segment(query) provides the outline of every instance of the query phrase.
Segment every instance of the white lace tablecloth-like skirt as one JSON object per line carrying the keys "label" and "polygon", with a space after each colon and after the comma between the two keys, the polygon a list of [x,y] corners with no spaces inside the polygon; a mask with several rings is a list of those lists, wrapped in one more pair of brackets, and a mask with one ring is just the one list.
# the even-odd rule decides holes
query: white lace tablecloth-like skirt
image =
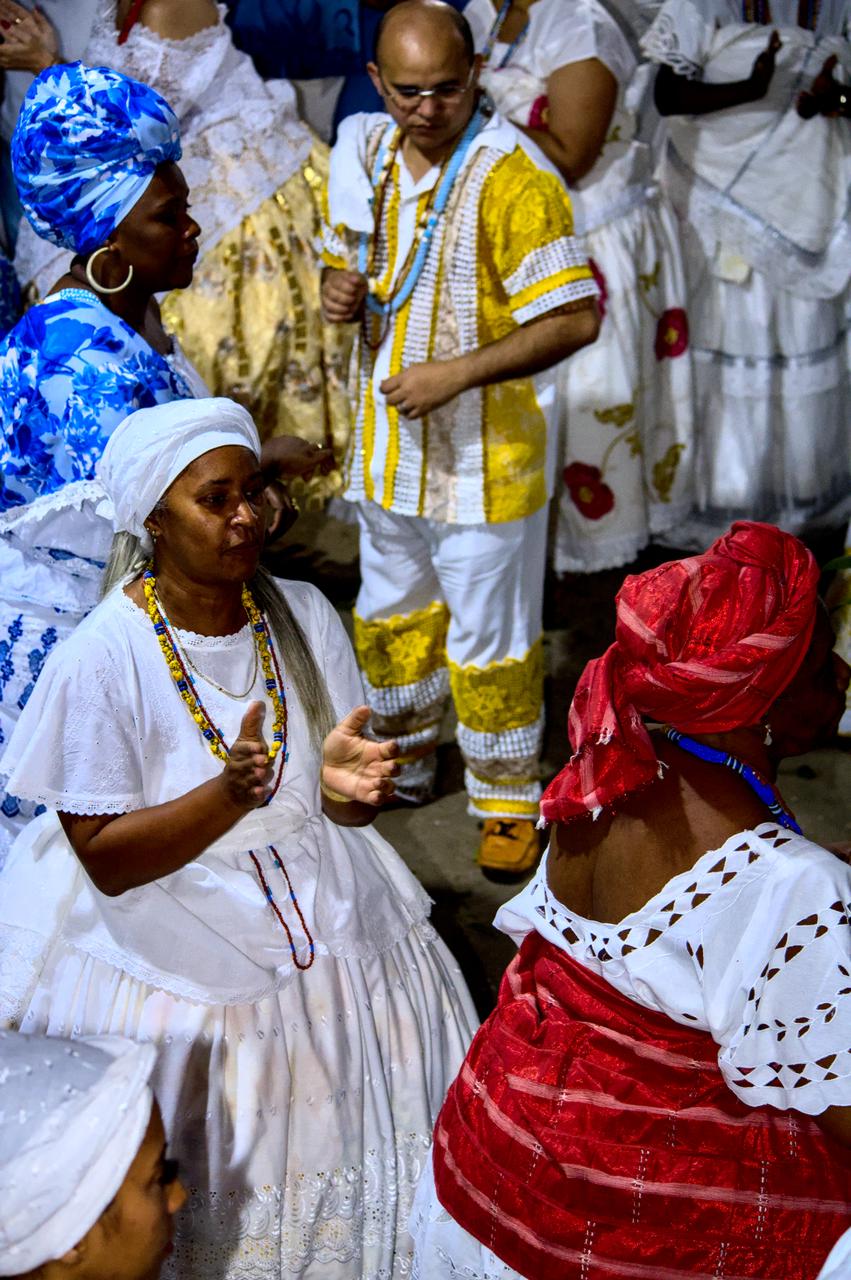
{"label": "white lace tablecloth-like skirt", "polygon": [[690,287],[690,312],[699,434],[696,456],[696,508],[688,524],[676,532],[676,545],[701,549],[739,518],[768,521],[797,534],[818,523],[840,523],[851,511],[851,416],[849,412],[848,315],[849,297],[807,298],[777,287],[776,281],[719,248],[710,253],[694,229],[682,225]]}
{"label": "white lace tablecloth-like skirt", "polygon": [[[57,644],[68,636],[97,601],[101,568],[95,563],[72,556],[55,559],[46,551],[24,553],[12,539],[0,536],[0,757],[8,743],[23,707],[26,703],[47,657]],[[9,794],[0,784],[0,870],[14,841],[27,822],[42,810],[42,806]]]}
{"label": "white lace tablecloth-like skirt", "polygon": [[466,1052],[477,1019],[456,963],[430,926],[422,922],[391,949],[365,960],[322,957],[281,991],[251,1005],[215,1006],[179,999],[57,940],[21,1024],[22,1031],[74,1036],[111,1033],[157,1044],[160,1052],[154,1087],[190,1199],[177,1221],[175,1247],[162,1272],[166,1280],[392,1280],[411,1275],[411,1243],[406,1226],[416,1184],[427,1157],[436,1114]]}
{"label": "white lace tablecloth-like skirt", "polygon": [[668,205],[655,193],[639,192],[633,206],[586,233],[585,240],[601,290],[602,327],[597,341],[564,361],[558,370],[562,436],[559,471],[556,477],[557,517],[553,558],[556,572],[592,572],[629,563],[656,535],[676,527],[691,508],[694,428],[693,389],[685,278],[676,219]]}
{"label": "white lace tablecloth-like skirt", "polygon": [[[411,1216],[410,1227],[414,1242],[414,1259],[412,1280],[523,1280],[522,1276],[461,1227],[441,1205],[436,1191],[430,1152],[416,1194]],[[554,1267],[552,1280],[559,1274]]]}

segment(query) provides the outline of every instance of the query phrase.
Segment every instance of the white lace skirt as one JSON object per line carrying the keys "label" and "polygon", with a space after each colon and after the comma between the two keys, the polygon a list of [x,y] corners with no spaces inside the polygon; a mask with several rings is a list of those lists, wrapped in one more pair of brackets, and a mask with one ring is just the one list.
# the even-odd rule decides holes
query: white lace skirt
{"label": "white lace skirt", "polygon": [[774,523],[797,534],[816,520],[840,520],[848,514],[851,489],[851,416],[848,411],[847,298],[808,299],[781,289],[768,276],[741,264],[741,281],[722,278],[724,263],[716,254],[709,255],[697,234],[686,226],[683,231],[690,280],[692,344],[695,366],[697,417],[700,427],[696,463],[696,509],[687,527],[678,531],[677,545],[702,549],[735,519],[744,518]]}
{"label": "white lace skirt", "polygon": [[416,1183],[426,1160],[436,1115],[468,1047],[477,1020],[464,981],[450,953],[428,925],[418,925],[388,952],[363,961],[322,957],[285,990],[254,1005],[210,1006],[179,999],[58,942],[54,947],[20,1029],[62,1035],[113,1033],[159,1045],[160,1057],[154,1082],[173,1154],[177,1156],[190,1197],[177,1222],[175,1249],[162,1275],[183,1280],[392,1280],[411,1275],[411,1242],[406,1228]]}
{"label": "white lace skirt", "polygon": [[[441,1205],[436,1192],[431,1154],[430,1152],[416,1194],[409,1227],[414,1240],[414,1258],[412,1280],[523,1280],[522,1276],[461,1227]],[[556,1280],[558,1272],[555,1268],[548,1280]]]}
{"label": "white lace skirt", "polygon": [[689,346],[685,276],[675,216],[665,203],[653,197],[619,217],[587,233],[586,242],[601,288],[602,327],[597,341],[564,361],[559,370],[562,429],[561,462],[556,479],[557,513],[553,564],[557,572],[592,572],[629,563],[653,537],[677,526],[691,507],[694,422],[692,366]]}

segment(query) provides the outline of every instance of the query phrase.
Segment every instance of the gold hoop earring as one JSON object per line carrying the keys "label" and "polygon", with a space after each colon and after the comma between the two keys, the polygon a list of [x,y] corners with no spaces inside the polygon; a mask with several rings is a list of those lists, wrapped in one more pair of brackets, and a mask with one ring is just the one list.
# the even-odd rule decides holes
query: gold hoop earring
{"label": "gold hoop earring", "polygon": [[92,270],[92,264],[99,255],[110,251],[110,246],[104,245],[91,254],[86,264],[85,270],[86,278],[93,289],[100,294],[116,294],[124,290],[132,282],[134,270],[132,264],[129,264],[126,278],[122,284],[114,287],[106,287],[95,280]]}

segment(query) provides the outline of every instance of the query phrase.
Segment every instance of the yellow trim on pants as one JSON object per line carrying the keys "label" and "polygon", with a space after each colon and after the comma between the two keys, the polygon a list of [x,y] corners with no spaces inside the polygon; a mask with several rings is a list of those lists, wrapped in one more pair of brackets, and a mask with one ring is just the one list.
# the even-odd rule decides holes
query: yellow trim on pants
{"label": "yellow trim on pants", "polygon": [[412,684],[425,678],[446,665],[446,638],[450,612],[443,602],[434,602],[425,608],[406,615],[397,615],[384,619],[365,620],[354,613],[354,646],[359,664],[369,683],[376,688],[387,688]]}
{"label": "yellow trim on pants", "polygon": [[539,716],[543,700],[544,658],[542,636],[535,643],[523,658],[489,663],[486,667],[464,666],[449,661],[450,685],[459,721],[473,731],[488,733],[498,733],[532,724]]}

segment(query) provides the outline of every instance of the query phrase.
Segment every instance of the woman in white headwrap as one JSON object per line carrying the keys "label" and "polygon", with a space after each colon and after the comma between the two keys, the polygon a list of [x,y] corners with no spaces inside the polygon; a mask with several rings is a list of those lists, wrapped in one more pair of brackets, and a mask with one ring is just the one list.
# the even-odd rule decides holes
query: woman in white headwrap
{"label": "woman in white headwrap", "polygon": [[0,1031],[0,1252],[0,1276],[52,1280],[73,1274],[92,1280],[155,1280],[171,1247],[172,1217],[186,1200],[174,1160],[167,1160],[162,1119],[149,1083],[156,1056],[153,1047],[109,1036],[90,1042]]}
{"label": "woman in white headwrap", "polygon": [[367,713],[351,647],[334,610],[311,585],[277,582],[259,569],[264,500],[257,434],[247,411],[230,401],[198,399],[135,412],[111,435],[98,470],[118,528],[105,599],[47,662],[0,766],[16,793],[51,807],[18,838],[0,883],[0,1016],[30,1031],[118,1032],[159,1045],[156,1088],[168,1130],[193,1186],[189,1208],[179,1221],[173,1265],[181,1279],[315,1277],[331,1280],[376,1280],[408,1274],[407,1210],[446,1086],[460,1063],[475,1019],[467,991],[450,956],[428,925],[429,900],[392,849],[367,824],[392,789],[395,746],[362,738]]}

